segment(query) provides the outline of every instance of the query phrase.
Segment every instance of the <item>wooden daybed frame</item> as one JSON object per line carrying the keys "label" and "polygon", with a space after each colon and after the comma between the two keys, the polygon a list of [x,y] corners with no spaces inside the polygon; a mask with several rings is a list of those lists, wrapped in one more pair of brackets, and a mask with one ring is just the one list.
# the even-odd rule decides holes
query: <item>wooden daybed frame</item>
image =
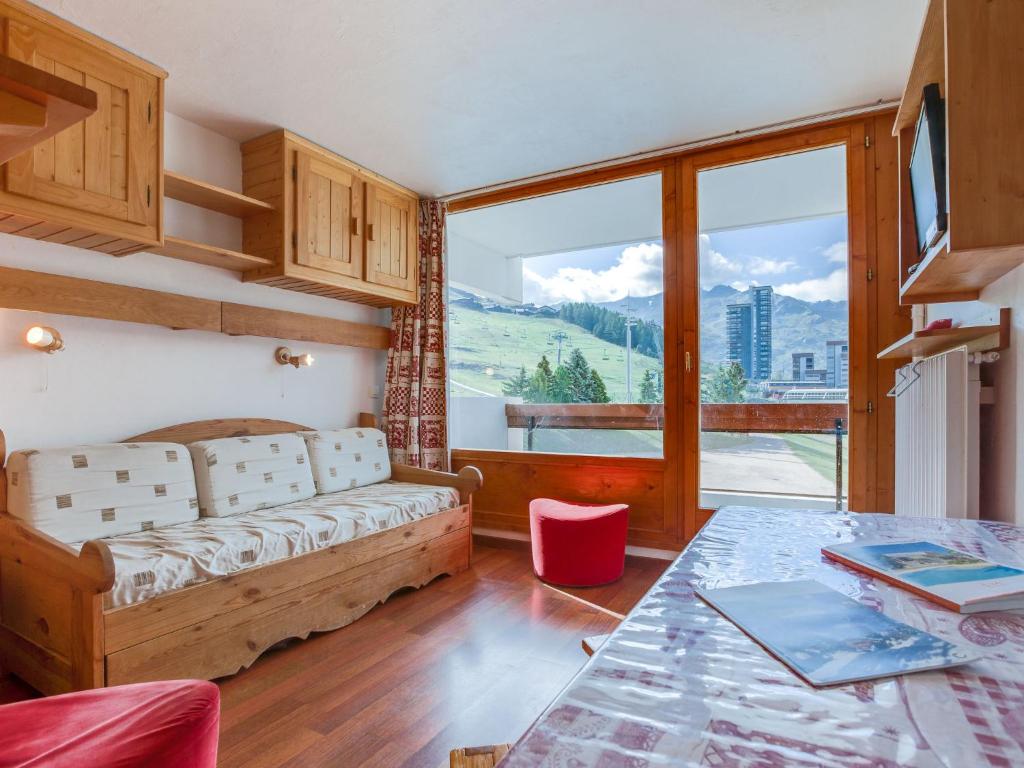
{"label": "wooden daybed frame", "polygon": [[[469,568],[472,548],[472,493],[483,484],[479,470],[466,466],[457,475],[393,464],[392,480],[453,487],[459,490],[461,505],[389,530],[169,592],[136,604],[111,608],[109,592],[114,582],[114,561],[104,540],[87,541],[81,553],[6,514],[6,477],[0,465],[0,671],[11,672],[45,694],[161,679],[190,678],[212,679],[236,673],[252,664],[264,651],[280,641],[347,626],[402,587],[421,587],[442,574],[456,574]],[[226,419],[187,423],[153,431],[122,441],[187,443],[220,437],[262,435],[310,429],[295,423],[262,419]],[[6,458],[5,441],[0,431],[0,461]],[[372,417],[362,414],[359,424],[369,427]]]}

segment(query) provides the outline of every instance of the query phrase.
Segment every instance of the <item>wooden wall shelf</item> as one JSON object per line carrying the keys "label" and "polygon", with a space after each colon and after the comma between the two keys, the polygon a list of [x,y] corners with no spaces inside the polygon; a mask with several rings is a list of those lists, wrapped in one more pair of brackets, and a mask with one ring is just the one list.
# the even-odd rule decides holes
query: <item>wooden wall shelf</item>
{"label": "wooden wall shelf", "polygon": [[236,251],[187,240],[167,235],[163,246],[150,249],[150,252],[186,261],[237,271],[244,271],[256,268],[269,266],[273,263],[268,259],[247,254]]}
{"label": "wooden wall shelf", "polygon": [[0,55],[0,165],[23,153],[39,143],[94,113],[97,108],[97,94],[91,90],[4,55]]}
{"label": "wooden wall shelf", "polygon": [[162,326],[180,330],[199,330],[219,332],[231,335],[247,335],[384,350],[390,342],[389,328],[298,313],[230,303],[83,279],[4,267],[0,267],[0,308],[112,320]]}
{"label": "wooden wall shelf", "polygon": [[183,202],[220,213],[240,218],[275,210],[273,205],[251,197],[170,171],[164,170],[164,196]]}
{"label": "wooden wall shelf", "polygon": [[[938,354],[963,345],[980,347],[977,351],[990,351],[1006,349],[1009,345],[1011,308],[1000,308],[999,324],[955,327],[946,329],[923,330],[914,332],[896,342],[877,354],[877,359],[907,359]],[[975,344],[991,337],[992,341],[986,344]]]}

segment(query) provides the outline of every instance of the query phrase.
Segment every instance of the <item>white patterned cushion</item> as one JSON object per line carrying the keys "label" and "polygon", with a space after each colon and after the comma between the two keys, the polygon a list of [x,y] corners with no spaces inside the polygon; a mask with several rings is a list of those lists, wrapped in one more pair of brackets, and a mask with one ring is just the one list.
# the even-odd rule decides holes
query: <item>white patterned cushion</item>
{"label": "white patterned cushion", "polygon": [[68,543],[143,531],[197,520],[199,507],[190,453],[184,446],[171,443],[118,443],[89,445],[58,449],[16,451],[10,455],[8,465],[9,513],[56,539]]}
{"label": "white patterned cushion", "polygon": [[350,428],[337,430],[302,432],[311,458],[314,479],[318,493],[329,493],[368,485],[390,479],[391,470],[384,433],[379,430],[370,428]]}
{"label": "white patterned cushion", "polygon": [[279,560],[298,556],[402,525],[459,505],[459,493],[453,488],[405,483],[386,482],[333,494],[324,494],[271,509],[220,518],[207,518],[170,528],[121,536],[109,540],[108,545],[115,561],[115,582],[111,595],[113,607],[149,599],[159,594]]}
{"label": "white patterned cushion", "polygon": [[315,489],[305,442],[297,433],[284,433],[274,435],[228,438],[197,442],[189,445],[195,470],[201,515],[207,517],[223,517],[276,506],[312,497]]}

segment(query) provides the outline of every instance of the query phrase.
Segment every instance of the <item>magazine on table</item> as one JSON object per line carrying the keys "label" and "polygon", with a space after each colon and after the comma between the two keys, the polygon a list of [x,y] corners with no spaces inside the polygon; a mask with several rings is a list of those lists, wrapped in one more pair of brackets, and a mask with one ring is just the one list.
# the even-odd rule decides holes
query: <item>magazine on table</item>
{"label": "magazine on table", "polygon": [[1012,610],[1024,608],[1024,570],[994,563],[963,552],[927,541],[882,542],[881,543],[859,542],[822,547],[822,554],[828,558],[924,597],[952,610],[964,613],[997,610]]}
{"label": "magazine on table", "polygon": [[696,589],[698,595],[808,683],[820,687],[950,667],[973,661],[977,656],[953,643],[890,618],[816,581],[802,580],[787,582],[767,582],[715,589]]}

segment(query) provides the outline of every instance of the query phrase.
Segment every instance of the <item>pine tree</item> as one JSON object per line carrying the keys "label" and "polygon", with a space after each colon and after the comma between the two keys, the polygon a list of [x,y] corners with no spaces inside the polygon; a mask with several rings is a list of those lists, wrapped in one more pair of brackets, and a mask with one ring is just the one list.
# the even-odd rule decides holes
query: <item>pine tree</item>
{"label": "pine tree", "polygon": [[742,366],[736,361],[719,365],[719,368],[701,383],[701,396],[702,402],[711,403],[733,403],[744,402],[747,383]]}
{"label": "pine tree", "polygon": [[661,401],[658,397],[656,380],[654,372],[649,369],[645,369],[641,382],[639,400],[642,403],[655,403]]}
{"label": "pine tree", "polygon": [[590,402],[597,403],[607,403],[611,401],[602,378],[595,368],[591,368],[590,373]]}
{"label": "pine tree", "polygon": [[577,402],[581,403],[592,402],[591,391],[591,368],[585,357],[579,348],[574,348],[565,367],[569,383],[569,399],[565,402]]}
{"label": "pine tree", "polygon": [[521,366],[520,370],[514,378],[501,384],[504,395],[511,397],[526,397],[530,387],[530,378],[526,370],[525,366]]}
{"label": "pine tree", "polygon": [[537,403],[558,402],[553,399],[554,382],[555,378],[548,358],[543,355],[533,375],[530,379],[524,395],[526,402]]}
{"label": "pine tree", "polygon": [[550,392],[550,397],[549,402],[562,403],[568,403],[577,402],[574,399],[574,389],[571,375],[565,365],[560,365],[555,372],[553,381]]}

